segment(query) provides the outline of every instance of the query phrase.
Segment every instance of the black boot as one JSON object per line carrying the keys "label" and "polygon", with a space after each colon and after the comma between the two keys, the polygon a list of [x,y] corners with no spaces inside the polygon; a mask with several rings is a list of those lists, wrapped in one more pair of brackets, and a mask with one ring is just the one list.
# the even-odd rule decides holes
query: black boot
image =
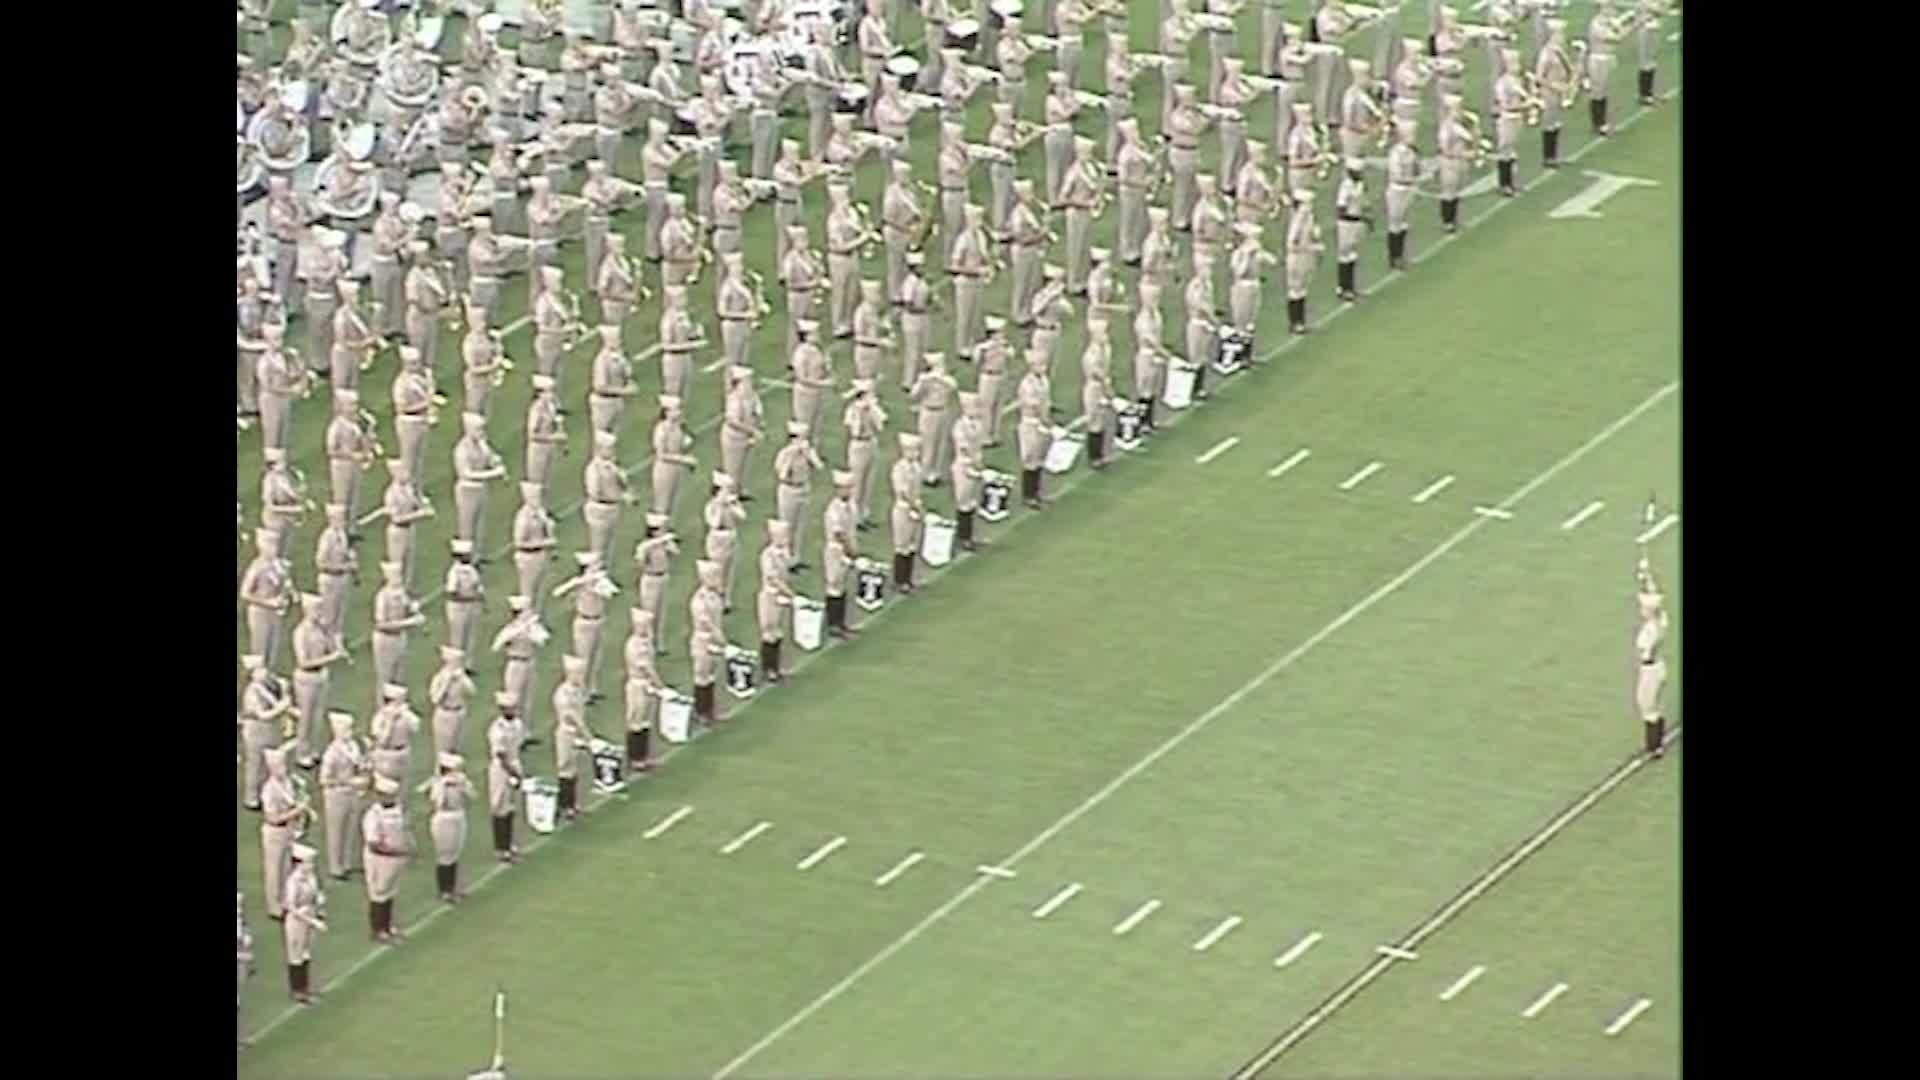
{"label": "black boot", "polygon": [[1155,401],[1153,395],[1145,395],[1136,400],[1142,411],[1141,428],[1142,433],[1150,433],[1155,430],[1154,415],[1154,409]]}
{"label": "black boot", "polygon": [[1389,232],[1387,239],[1390,270],[1405,270],[1405,255],[1406,231]]}
{"label": "black boot", "polygon": [[1559,128],[1542,131],[1542,154],[1544,167],[1551,169],[1556,169],[1560,167],[1558,154]]}
{"label": "black boot", "polygon": [[1210,366],[1206,359],[1202,358],[1198,362],[1199,366],[1195,373],[1194,389],[1193,393],[1196,400],[1205,400],[1210,396],[1205,387],[1205,379]]}
{"label": "black boot", "polygon": [[1337,264],[1337,294],[1341,299],[1349,301],[1356,299],[1355,279],[1357,263],[1353,261],[1344,261]]}
{"label": "black boot", "polygon": [[768,674],[768,681],[773,682],[781,681],[786,677],[782,667],[782,639],[768,643],[768,661],[764,667]]}
{"label": "black boot", "polygon": [[977,544],[973,537],[974,511],[959,511],[957,515],[956,538],[961,549],[969,552],[977,549]]}
{"label": "black boot", "polygon": [[1288,314],[1290,330],[1295,334],[1303,334],[1307,332],[1306,303],[1305,298],[1288,298]]}
{"label": "black boot", "polygon": [[448,866],[440,865],[435,865],[436,893],[443,900],[447,898],[450,892],[447,879]]}
{"label": "black boot", "polygon": [[492,816],[491,821],[492,841],[496,855],[503,856],[507,853],[509,846],[505,830],[505,818],[498,816]]}
{"label": "black boot", "polygon": [[915,556],[913,552],[896,553],[895,560],[895,578],[897,587],[902,594],[910,594],[916,590],[912,579]]}
{"label": "black boot", "polygon": [[368,917],[370,936],[377,941],[382,939],[384,935],[381,919],[381,903],[369,901],[368,906]]}
{"label": "black boot", "polygon": [[1028,508],[1039,508],[1039,469],[1024,469],[1022,475],[1022,491],[1025,504]]}
{"label": "black boot", "polygon": [[1638,78],[1639,100],[1642,105],[1650,106],[1655,104],[1654,88],[1655,74],[1655,69],[1642,69],[1637,72]]}
{"label": "black boot", "polygon": [[1590,118],[1594,132],[1599,135],[1604,136],[1608,134],[1606,115],[1607,115],[1607,98],[1591,98],[1589,104]]}
{"label": "black boot", "polygon": [[305,993],[301,969],[303,965],[289,964],[286,966],[289,992],[292,997],[299,1000]]}
{"label": "black boot", "polygon": [[459,864],[455,863],[446,867],[447,876],[446,881],[446,891],[450,900],[457,903],[460,899],[457,885]]}
{"label": "black boot", "polygon": [[577,818],[577,778],[560,778],[558,782],[559,789],[558,796],[558,803],[562,816],[568,819]]}
{"label": "black boot", "polygon": [[645,757],[641,741],[642,732],[628,731],[626,735],[626,749],[630,768],[637,769],[641,767]]}
{"label": "black boot", "polygon": [[693,701],[695,718],[702,723],[711,724],[713,715],[713,684],[696,684],[694,688]]}
{"label": "black boot", "polygon": [[1457,198],[1443,199],[1441,203],[1441,214],[1444,228],[1449,233],[1454,233],[1458,231],[1458,207],[1459,203]]}
{"label": "black boot", "polygon": [[1106,456],[1105,447],[1106,435],[1104,431],[1096,431],[1089,434],[1088,439],[1088,449],[1089,461],[1092,468],[1101,469],[1106,466]]}
{"label": "black boot", "polygon": [[1044,477],[1043,469],[1037,468],[1032,470],[1033,480],[1033,496],[1035,508],[1044,509],[1046,505],[1043,489]]}
{"label": "black boot", "polygon": [[509,812],[500,819],[503,823],[503,834],[504,846],[502,850],[506,853],[510,861],[517,861],[518,853],[514,846],[514,829],[516,817],[515,813]]}
{"label": "black boot", "polygon": [[1509,159],[1497,161],[1497,167],[1500,191],[1505,196],[1511,197],[1516,194],[1514,178],[1515,162]]}
{"label": "black boot", "polygon": [[1663,755],[1664,731],[1664,717],[1658,717],[1651,721],[1644,723],[1645,739],[1645,752],[1656,757]]}

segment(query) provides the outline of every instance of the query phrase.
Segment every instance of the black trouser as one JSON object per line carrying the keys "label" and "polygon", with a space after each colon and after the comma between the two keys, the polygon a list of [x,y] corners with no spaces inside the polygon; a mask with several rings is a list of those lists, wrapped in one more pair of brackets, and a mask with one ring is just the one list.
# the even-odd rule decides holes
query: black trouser
{"label": "black trouser", "polygon": [[510,852],[512,848],[514,815],[509,813],[504,815],[496,815],[492,819],[493,840],[495,851],[502,854]]}

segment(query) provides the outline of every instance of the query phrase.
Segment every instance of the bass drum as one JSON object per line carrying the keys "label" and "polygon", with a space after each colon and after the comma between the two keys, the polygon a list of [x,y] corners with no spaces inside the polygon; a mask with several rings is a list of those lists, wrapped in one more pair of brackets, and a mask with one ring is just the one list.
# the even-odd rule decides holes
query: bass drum
{"label": "bass drum", "polygon": [[759,89],[759,68],[763,56],[772,45],[764,38],[752,38],[735,42],[728,50],[722,70],[723,81],[729,94],[740,97],[756,97]]}

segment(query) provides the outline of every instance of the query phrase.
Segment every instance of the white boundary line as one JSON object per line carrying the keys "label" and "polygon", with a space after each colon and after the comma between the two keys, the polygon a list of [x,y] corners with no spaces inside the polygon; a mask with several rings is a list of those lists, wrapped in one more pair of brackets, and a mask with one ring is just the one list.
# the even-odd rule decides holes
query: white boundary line
{"label": "white boundary line", "polygon": [[730,855],[736,853],[764,832],[771,828],[771,821],[760,821],[718,850],[721,855]]}
{"label": "white boundary line", "polygon": [[847,838],[842,834],[827,842],[814,852],[795,865],[797,870],[806,871],[811,869],[830,856],[847,843]]}
{"label": "white boundary line", "polygon": [[1382,462],[1376,460],[1370,462],[1340,484],[1339,491],[1350,491],[1379,471],[1384,467]]}
{"label": "white boundary line", "polygon": [[977,872],[982,876],[982,880],[991,877],[1010,879],[1017,877],[1016,872],[1004,866],[982,864],[976,867]]}
{"label": "white boundary line", "polygon": [[925,858],[924,852],[915,851],[910,853],[892,868],[875,879],[873,884],[877,887],[886,887],[912,867]]}
{"label": "white boundary line", "polygon": [[1275,959],[1273,966],[1277,969],[1289,966],[1303,955],[1314,945],[1322,939],[1324,935],[1318,931],[1313,931],[1304,937],[1284,953]]}
{"label": "white boundary line", "polygon": [[1604,1029],[1604,1035],[1611,1037],[1619,1035],[1622,1031],[1653,1004],[1652,999],[1643,997],[1636,1002]]}
{"label": "white boundary line", "polygon": [[1550,1004],[1569,989],[1568,984],[1560,981],[1546,991],[1530,1005],[1521,1014],[1524,1019],[1533,1019],[1546,1009]]}
{"label": "white boundary line", "polygon": [[1206,951],[1244,922],[1241,916],[1234,915],[1226,918],[1208,933],[1192,945],[1192,950],[1197,952]]}
{"label": "white boundary line", "polygon": [[1411,950],[1389,945],[1381,945],[1376,947],[1376,953],[1382,956],[1398,960],[1413,961],[1418,959],[1418,954]]}
{"label": "white boundary line", "polygon": [[684,805],[643,833],[643,838],[649,840],[657,838],[694,811],[691,805]]}
{"label": "white boundary line", "polygon": [[1062,889],[1032,912],[1032,916],[1036,919],[1045,919],[1083,890],[1082,884],[1076,882],[1070,884]]}
{"label": "white boundary line", "polygon": [[[1373,591],[1207,711],[1197,717],[1007,857],[994,869],[1004,871],[1033,854],[1146,770],[1354,620],[1361,616],[1480,530],[1487,519],[1475,518],[1418,560]],[[984,866],[980,876],[714,1073],[714,1080],[724,1080],[842,994],[988,886],[992,879]],[[1515,505],[1677,391],[1678,381],[1670,382],[1507,497],[1502,505]],[[1496,868],[1502,877],[1510,866]],[[1564,825],[1553,825],[1549,836]]]}
{"label": "white boundary line", "polygon": [[1224,439],[1202,454],[1195,458],[1195,463],[1201,465],[1207,464],[1218,457],[1237,446],[1240,441],[1240,436],[1231,436]]}
{"label": "white boundary line", "polygon": [[1114,926],[1112,932],[1116,936],[1122,936],[1130,932],[1158,909],[1162,905],[1162,901],[1156,898],[1148,900],[1122,921]]}
{"label": "white boundary line", "polygon": [[1577,527],[1602,510],[1605,505],[1604,501],[1595,500],[1561,524],[1562,531],[1569,531]]}
{"label": "white boundary line", "polygon": [[1456,478],[1452,473],[1442,477],[1412,497],[1412,502],[1416,504],[1423,504],[1453,484]]}
{"label": "white boundary line", "polygon": [[1486,965],[1475,965],[1456,980],[1438,995],[1440,1001],[1451,1001],[1487,971]]}
{"label": "white boundary line", "polygon": [[1636,543],[1645,544],[1650,542],[1662,534],[1679,521],[1679,515],[1670,513],[1657,523],[1636,538]]}
{"label": "white boundary line", "polygon": [[1266,474],[1267,478],[1277,478],[1300,463],[1310,456],[1310,449],[1302,448],[1296,452],[1283,462],[1268,470]]}

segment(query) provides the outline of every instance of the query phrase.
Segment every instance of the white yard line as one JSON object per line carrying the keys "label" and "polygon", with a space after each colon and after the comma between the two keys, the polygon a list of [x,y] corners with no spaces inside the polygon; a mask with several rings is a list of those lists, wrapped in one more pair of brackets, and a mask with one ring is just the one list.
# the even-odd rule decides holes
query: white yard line
{"label": "white yard line", "polygon": [[693,812],[693,806],[683,806],[642,833],[643,838],[649,840],[657,838],[662,835],[687,816]]}
{"label": "white yard line", "polygon": [[1296,961],[1318,942],[1323,939],[1323,934],[1317,930],[1307,935],[1275,959],[1273,966],[1277,969],[1287,967]]}
{"label": "white yard line", "polygon": [[1569,989],[1568,983],[1560,982],[1547,990],[1521,1013],[1522,1017],[1528,1019],[1533,1019],[1546,1009],[1550,1004]]}
{"label": "white yard line", "polygon": [[1350,491],[1383,468],[1383,463],[1376,461],[1371,461],[1339,485],[1339,490]]}
{"label": "white yard line", "polygon": [[1622,1031],[1653,1004],[1651,998],[1641,998],[1617,1018],[1604,1030],[1604,1034],[1610,1037],[1619,1035]]}
{"label": "white yard line", "polygon": [[1650,542],[1665,532],[1672,526],[1678,522],[1679,518],[1678,514],[1669,514],[1636,538],[1636,543],[1645,544]]}
{"label": "white yard line", "polygon": [[1484,518],[1507,520],[1511,520],[1514,516],[1511,511],[1498,507],[1475,506],[1472,512]]}
{"label": "white yard line", "polygon": [[1453,484],[1456,478],[1452,473],[1442,477],[1415,495],[1411,501],[1416,504],[1423,504]]}
{"label": "white yard line", "polygon": [[720,853],[724,855],[734,854],[771,827],[771,822],[761,821],[738,836],[720,849]]}
{"label": "white yard line", "polygon": [[1238,445],[1241,439],[1237,436],[1231,436],[1221,441],[1195,459],[1196,464],[1205,465]]}
{"label": "white yard line", "polygon": [[1112,933],[1116,936],[1121,936],[1130,932],[1159,908],[1162,903],[1159,899],[1151,899],[1143,904],[1113,928]]}
{"label": "white yard line", "polygon": [[1070,884],[1062,889],[1032,912],[1032,916],[1036,919],[1042,919],[1046,918],[1082,891],[1083,885],[1077,882]]}
{"label": "white yard line", "polygon": [[811,869],[830,856],[846,844],[847,838],[842,834],[827,842],[811,854],[795,865],[797,870],[806,871]]}
{"label": "white yard line", "polygon": [[1310,449],[1302,448],[1294,453],[1285,461],[1267,471],[1266,476],[1270,478],[1277,478],[1299,464],[1310,456]]}
{"label": "white yard line", "polygon": [[886,887],[912,867],[925,858],[922,852],[916,851],[909,854],[893,867],[875,879],[873,884],[877,887]]}
{"label": "white yard line", "polygon": [[1198,952],[1205,951],[1209,949],[1242,923],[1242,917],[1235,915],[1227,918],[1192,945],[1192,950]]}
{"label": "white yard line", "polygon": [[[1486,520],[1477,517],[1256,675],[1238,689],[1194,719],[1004,859],[994,870],[1010,874],[1010,867],[1035,853],[1164,757],[1256,691],[1478,532]],[[841,995],[987,887],[994,876],[983,866],[981,875],[714,1073],[714,1080],[724,1080]],[[1549,482],[1676,391],[1679,383],[1672,381],[1511,494],[1502,505],[1516,504]]]}
{"label": "white yard line", "polygon": [[1381,945],[1376,948],[1376,953],[1389,958],[1398,960],[1411,961],[1418,959],[1418,954],[1411,950],[1390,945]]}
{"label": "white yard line", "polygon": [[1017,873],[1008,867],[983,864],[976,867],[977,872],[984,877],[995,877],[1005,879],[1012,879],[1017,877]]}
{"label": "white yard line", "polygon": [[1569,531],[1579,526],[1603,509],[1605,504],[1600,500],[1595,500],[1561,524],[1562,531]]}
{"label": "white yard line", "polygon": [[1485,965],[1475,965],[1439,994],[1439,1001],[1450,1001],[1460,994],[1483,974],[1487,969]]}

